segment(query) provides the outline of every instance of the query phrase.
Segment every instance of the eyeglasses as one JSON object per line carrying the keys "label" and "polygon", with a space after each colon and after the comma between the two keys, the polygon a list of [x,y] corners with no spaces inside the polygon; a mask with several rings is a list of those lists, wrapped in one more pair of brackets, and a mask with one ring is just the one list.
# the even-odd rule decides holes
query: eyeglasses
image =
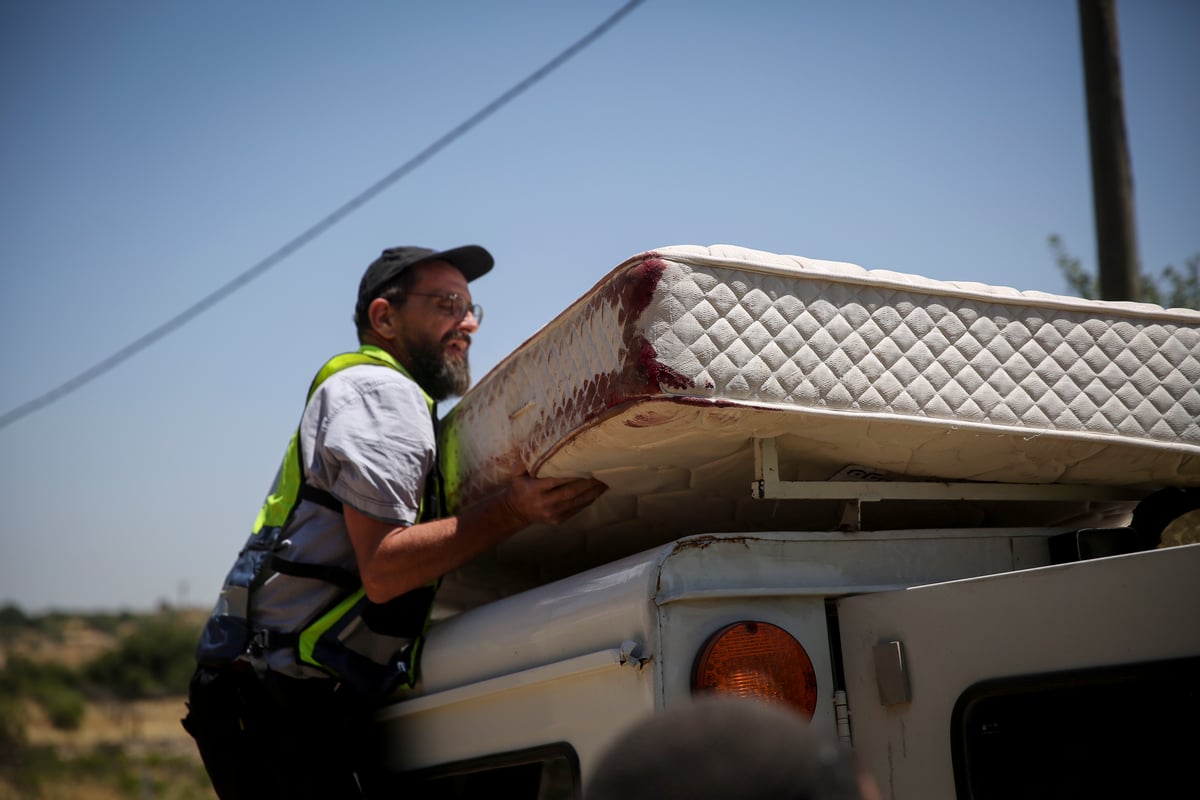
{"label": "eyeglasses", "polygon": [[441,294],[407,291],[406,295],[429,297],[436,298],[440,301],[437,306],[446,315],[452,317],[461,322],[469,311],[473,315],[477,324],[481,324],[483,316],[483,308],[477,304],[469,304],[465,298],[456,293]]}

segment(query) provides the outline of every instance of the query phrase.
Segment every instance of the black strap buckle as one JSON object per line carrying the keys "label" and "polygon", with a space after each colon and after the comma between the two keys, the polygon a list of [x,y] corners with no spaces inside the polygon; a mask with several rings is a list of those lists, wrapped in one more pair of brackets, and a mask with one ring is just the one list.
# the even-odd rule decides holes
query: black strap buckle
{"label": "black strap buckle", "polygon": [[261,653],[268,650],[290,647],[297,643],[299,636],[295,633],[287,633],[265,629],[253,631],[250,641],[250,648],[252,653]]}

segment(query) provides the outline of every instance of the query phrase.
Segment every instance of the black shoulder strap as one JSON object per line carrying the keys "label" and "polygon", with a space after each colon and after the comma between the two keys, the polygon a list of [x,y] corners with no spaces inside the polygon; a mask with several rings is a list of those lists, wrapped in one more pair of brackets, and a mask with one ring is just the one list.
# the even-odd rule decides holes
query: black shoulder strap
{"label": "black shoulder strap", "polygon": [[345,589],[356,590],[361,584],[359,577],[356,573],[340,567],[322,564],[291,561],[276,554],[272,554],[267,557],[266,566],[269,570],[294,577],[306,578],[318,580],[338,586]]}
{"label": "black shoulder strap", "polygon": [[343,504],[334,496],[328,492],[317,488],[313,486],[307,481],[307,477],[303,477],[299,494],[300,498],[320,505],[334,512],[339,514],[343,513]]}

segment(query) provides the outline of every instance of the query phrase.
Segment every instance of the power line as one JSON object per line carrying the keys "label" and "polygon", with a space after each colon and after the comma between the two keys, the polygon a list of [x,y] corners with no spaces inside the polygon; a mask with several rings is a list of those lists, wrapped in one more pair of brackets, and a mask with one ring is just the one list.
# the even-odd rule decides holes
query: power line
{"label": "power line", "polygon": [[96,364],[40,396],[24,403],[0,416],[0,430],[73,392],[147,348],[152,343],[200,315],[320,236],[524,92],[568,61],[579,52],[603,35],[645,0],[631,0],[583,37],[404,163],[244,272],[178,314]]}

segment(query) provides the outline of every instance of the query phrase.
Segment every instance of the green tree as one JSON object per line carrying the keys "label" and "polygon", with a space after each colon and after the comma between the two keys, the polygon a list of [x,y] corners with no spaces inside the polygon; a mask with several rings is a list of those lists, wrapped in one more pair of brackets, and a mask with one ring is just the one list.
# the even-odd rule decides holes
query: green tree
{"label": "green tree", "polygon": [[117,648],[100,656],[85,666],[84,675],[87,682],[122,699],[129,699],[166,696],[185,693],[194,667],[194,651],[199,632],[193,625],[183,624],[169,614],[142,620],[135,630],[123,638]]}
{"label": "green tree", "polygon": [[[1162,268],[1158,276],[1152,276],[1144,272],[1140,274],[1139,293],[1135,300],[1171,307],[1200,309],[1200,251],[1186,259],[1181,269],[1169,264]],[[1096,275],[1087,271],[1079,259],[1069,252],[1058,235],[1049,235],[1048,243],[1058,268],[1072,292],[1086,299],[1099,299],[1099,287]]]}
{"label": "green tree", "polygon": [[0,692],[0,770],[9,765],[17,763],[22,757],[27,747],[24,714],[18,697],[4,692]]}
{"label": "green tree", "polygon": [[63,730],[74,730],[79,727],[85,714],[85,700],[81,690],[79,676],[67,666],[55,663],[39,663],[19,655],[11,655],[0,673],[0,701],[11,701],[13,707],[4,711],[9,723],[13,722],[20,723],[20,700],[23,696],[36,702],[42,707],[53,727]]}

